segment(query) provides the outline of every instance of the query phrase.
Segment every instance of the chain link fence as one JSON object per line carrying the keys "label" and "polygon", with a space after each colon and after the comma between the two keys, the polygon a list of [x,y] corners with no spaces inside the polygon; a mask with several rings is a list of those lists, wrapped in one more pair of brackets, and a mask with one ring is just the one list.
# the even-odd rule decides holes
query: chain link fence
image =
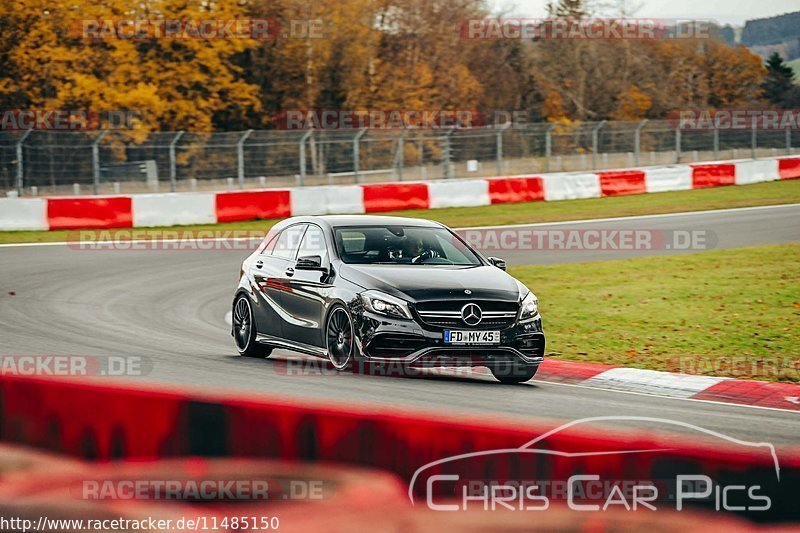
{"label": "chain link fence", "polygon": [[794,131],[722,130],[678,130],[668,121],[646,121],[638,122],[604,122],[573,124],[549,123],[452,130],[340,130],[219,132],[215,133],[172,132],[145,133],[120,130],[85,132],[26,131],[0,132],[0,184],[8,195],[33,196],[49,194],[106,194],[166,191],[214,190],[476,177],[568,171],[601,170],[636,166],[761,157],[796,153],[799,134]]}

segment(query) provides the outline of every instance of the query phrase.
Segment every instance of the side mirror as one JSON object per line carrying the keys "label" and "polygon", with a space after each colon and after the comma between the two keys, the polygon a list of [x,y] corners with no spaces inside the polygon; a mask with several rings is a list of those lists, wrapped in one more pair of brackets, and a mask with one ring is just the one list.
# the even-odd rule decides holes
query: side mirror
{"label": "side mirror", "polygon": [[298,258],[295,267],[298,270],[318,271],[322,271],[327,270],[322,267],[322,260],[321,256],[316,255],[314,256],[306,256]]}
{"label": "side mirror", "polygon": [[494,257],[489,257],[488,260],[492,265],[504,271],[506,271],[506,264],[505,260],[500,258]]}

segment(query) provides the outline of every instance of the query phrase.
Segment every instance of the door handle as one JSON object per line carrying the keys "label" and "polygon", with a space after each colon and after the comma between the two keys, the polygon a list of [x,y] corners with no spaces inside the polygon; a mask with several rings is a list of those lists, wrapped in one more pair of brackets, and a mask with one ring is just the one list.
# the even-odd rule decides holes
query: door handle
{"label": "door handle", "polygon": [[292,267],[288,267],[286,270],[285,274],[290,277],[294,275],[295,271],[296,270]]}
{"label": "door handle", "polygon": [[256,267],[260,269],[261,268],[263,267],[263,261],[257,261],[255,265],[256,265]]}

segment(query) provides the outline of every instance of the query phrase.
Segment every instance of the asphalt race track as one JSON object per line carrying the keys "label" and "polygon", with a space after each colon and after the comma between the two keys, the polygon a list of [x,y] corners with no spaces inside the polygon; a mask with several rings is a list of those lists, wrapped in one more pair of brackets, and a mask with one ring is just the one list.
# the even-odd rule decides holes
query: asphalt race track
{"label": "asphalt race track", "polygon": [[[241,261],[248,254],[243,251],[80,251],[64,245],[0,246],[0,355],[110,355],[140,357],[153,367],[147,376],[124,379],[175,383],[335,402],[380,410],[384,405],[408,406],[465,417],[480,414],[516,419],[572,420],[589,416],[620,415],[659,417],[690,423],[746,440],[772,442],[779,447],[799,443],[800,416],[794,412],[673,399],[535,381],[519,386],[502,386],[490,376],[436,375],[421,377],[385,377],[348,374],[286,375],[286,361],[302,357],[278,350],[270,359],[254,360],[238,357],[224,317],[229,308]],[[800,241],[800,204],[786,206],[562,224],[536,225],[536,229],[552,228],[686,230],[707,230],[715,235],[717,249]],[[510,264],[539,264],[614,259],[651,253],[676,253],[676,249],[655,252],[535,251],[489,254],[506,256]]]}

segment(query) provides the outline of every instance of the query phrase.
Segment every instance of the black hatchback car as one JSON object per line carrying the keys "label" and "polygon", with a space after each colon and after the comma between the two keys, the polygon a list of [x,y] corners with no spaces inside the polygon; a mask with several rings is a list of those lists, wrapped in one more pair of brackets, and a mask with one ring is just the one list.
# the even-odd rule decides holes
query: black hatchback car
{"label": "black hatchback car", "polygon": [[532,379],[544,357],[545,342],[537,298],[528,288],[505,272],[505,263],[499,258],[485,258],[443,224],[419,219],[359,215],[294,217],[275,225],[255,252],[244,261],[232,308],[232,334],[241,356],[265,357],[278,347],[328,359],[336,369],[343,370],[366,361],[397,364],[401,368],[416,367],[486,366],[503,383],[519,383]]}

